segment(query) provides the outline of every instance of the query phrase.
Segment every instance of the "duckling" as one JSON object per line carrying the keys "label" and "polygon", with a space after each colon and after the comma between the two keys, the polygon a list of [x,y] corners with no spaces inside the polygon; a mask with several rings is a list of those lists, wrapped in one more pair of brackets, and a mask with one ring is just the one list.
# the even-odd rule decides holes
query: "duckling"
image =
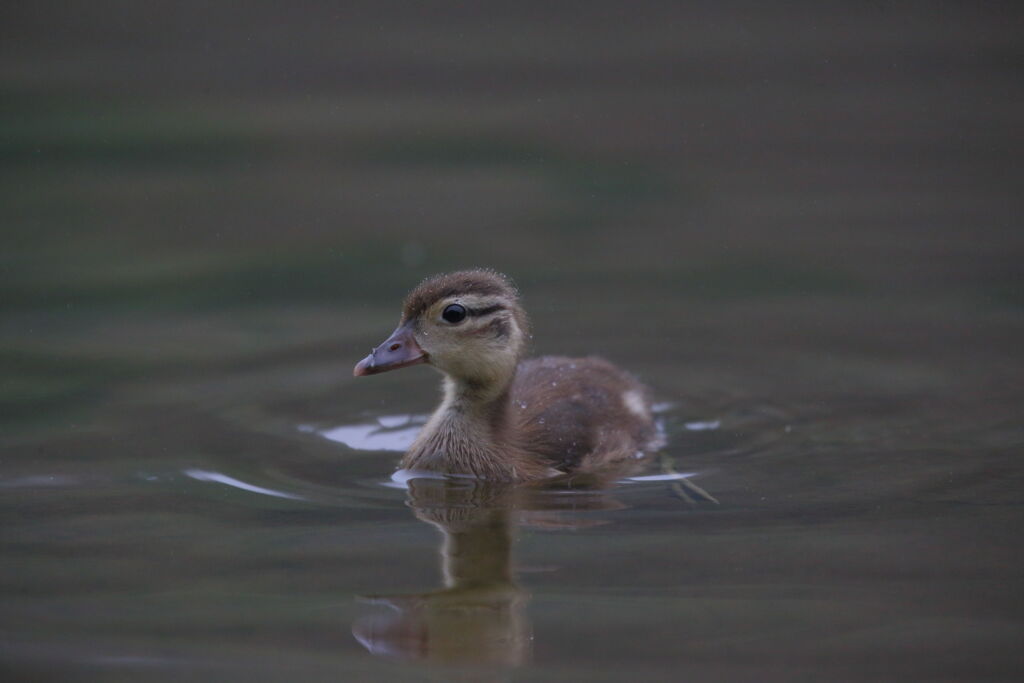
{"label": "duckling", "polygon": [[564,476],[613,474],[617,477],[633,468],[646,451],[662,445],[652,414],[650,392],[638,380],[602,358],[545,357],[523,360],[530,334],[528,319],[520,304],[517,289],[506,275],[480,268],[429,277],[406,296],[398,329],[354,367],[354,376],[364,376],[426,363],[443,373],[443,400],[401,460],[401,468],[467,475],[492,481],[529,482]]}

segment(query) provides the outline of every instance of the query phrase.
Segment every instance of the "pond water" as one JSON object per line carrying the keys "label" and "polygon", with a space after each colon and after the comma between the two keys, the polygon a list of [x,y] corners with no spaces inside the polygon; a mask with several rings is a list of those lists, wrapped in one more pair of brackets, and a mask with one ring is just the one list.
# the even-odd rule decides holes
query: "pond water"
{"label": "pond water", "polygon": [[[366,344],[249,364],[231,361],[129,381],[67,424],[9,439],[0,480],[4,510],[5,656],[15,670],[101,680],[208,678],[411,680],[503,676],[512,669],[538,679],[609,680],[690,677],[786,678],[805,672],[845,678],[924,676],[945,679],[999,678],[1015,667],[1020,633],[1021,385],[1003,340],[1008,320],[982,313],[957,331],[944,328],[947,311],[883,313],[886,336],[902,349],[864,355],[856,344],[821,341],[841,337],[800,299],[719,322],[713,310],[703,311],[704,351],[614,324],[593,339],[654,385],[669,445],[643,476],[603,491],[567,490],[516,495],[467,482],[407,482],[391,473],[435,397],[436,376],[422,367],[356,381],[348,370]],[[553,318],[537,324],[555,339],[546,346],[580,343]],[[838,316],[852,335],[872,326],[848,310]],[[637,285],[634,296],[650,302],[658,295]],[[972,350],[959,344],[961,331],[970,333]],[[697,483],[707,498],[681,485]]]}
{"label": "pond water", "polygon": [[[341,16],[330,2],[281,18],[267,8],[245,16],[190,3],[86,6],[65,14],[26,7],[7,13],[0,121],[0,520],[0,666],[4,680],[207,681],[1016,680],[1024,666],[1024,466],[1024,343],[1021,46],[1015,10],[944,6],[941,12],[881,5],[731,10],[673,2],[622,15],[506,7],[499,19],[468,7],[444,13],[397,13],[367,2]],[[394,472],[401,453],[438,399],[438,375],[425,367],[354,379],[351,366],[393,329],[403,294],[430,273],[476,265],[498,268],[517,280],[532,320],[534,354],[603,355],[651,385],[668,445],[637,476],[603,490],[510,491],[464,480],[410,480]]]}

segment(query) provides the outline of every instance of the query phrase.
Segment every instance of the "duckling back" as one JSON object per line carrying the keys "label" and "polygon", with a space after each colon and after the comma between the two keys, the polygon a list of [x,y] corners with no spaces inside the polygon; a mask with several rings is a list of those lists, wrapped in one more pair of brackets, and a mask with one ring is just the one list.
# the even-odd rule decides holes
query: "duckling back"
{"label": "duckling back", "polygon": [[649,392],[638,380],[605,360],[596,357],[574,358],[547,356],[521,362],[511,387],[511,421],[521,449],[547,460],[555,468],[564,472],[597,473],[610,470],[621,470],[623,466],[637,461],[646,451],[660,446],[660,437],[653,419]]}

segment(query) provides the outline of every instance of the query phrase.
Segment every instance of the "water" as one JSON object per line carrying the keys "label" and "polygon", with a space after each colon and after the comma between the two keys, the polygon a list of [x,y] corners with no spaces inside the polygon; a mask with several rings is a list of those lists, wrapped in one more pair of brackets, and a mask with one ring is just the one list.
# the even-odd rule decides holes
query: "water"
{"label": "water", "polygon": [[[916,676],[993,678],[1014,665],[1019,634],[1020,385],[1005,381],[1006,360],[991,352],[970,359],[944,345],[867,365],[853,353],[814,360],[834,369],[810,373],[800,365],[818,342],[805,337],[790,351],[759,343],[757,354],[718,348],[715,361],[644,358],[634,369],[657,382],[671,463],[717,500],[714,504],[661,477],[663,462],[651,462],[651,480],[624,482],[607,491],[560,491],[514,496],[464,482],[454,490],[407,489],[390,473],[434,397],[435,376],[423,367],[357,381],[346,376],[350,360],[323,354],[129,384],[92,405],[90,417],[10,438],[3,464],[5,624],[4,658],[18,671],[101,680],[197,677],[420,679],[515,669],[538,679],[694,675],[787,677],[797,672],[834,672],[853,678]],[[730,379],[706,385],[719,365]]]}
{"label": "water", "polygon": [[[28,9],[10,13],[0,132],[0,224],[5,232],[0,289],[0,664],[5,680],[1014,680],[1021,669],[1024,385],[1019,168],[1024,113],[1017,69],[1022,46],[1012,16],[985,9],[814,8],[788,15],[749,7],[741,20],[714,5],[633,12],[562,16],[509,8],[499,21],[468,8],[439,16],[393,15],[371,3],[339,19],[332,5],[289,16],[212,14],[186,9],[97,8],[66,15]],[[508,271],[522,288],[538,354],[603,354],[653,387],[668,445],[639,476],[604,490],[511,491],[464,480],[407,480],[393,468],[438,397],[436,374],[423,366],[356,380],[351,366],[394,328],[402,294],[427,274],[478,263]]]}

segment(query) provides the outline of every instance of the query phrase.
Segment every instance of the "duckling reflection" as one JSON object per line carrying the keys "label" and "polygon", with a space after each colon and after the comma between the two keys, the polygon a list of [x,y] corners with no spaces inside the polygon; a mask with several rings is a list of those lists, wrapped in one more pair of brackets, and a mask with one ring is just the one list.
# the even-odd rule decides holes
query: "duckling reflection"
{"label": "duckling reflection", "polygon": [[352,633],[372,654],[450,664],[516,666],[530,659],[532,634],[526,611],[529,595],[515,581],[512,560],[514,529],[521,523],[547,528],[577,528],[603,522],[565,516],[564,510],[618,509],[624,506],[601,491],[575,492],[516,488],[469,478],[410,479],[409,483],[409,504],[417,518],[437,528],[443,534],[440,549],[443,588],[428,593],[368,596],[364,600],[379,609],[355,622]]}
{"label": "duckling reflection", "polygon": [[440,550],[444,587],[427,593],[368,597],[368,602],[388,607],[391,611],[362,618],[353,626],[353,634],[369,651],[375,654],[445,663],[517,665],[529,658],[531,635],[525,614],[526,594],[515,582],[511,566],[512,530],[509,489],[467,480],[414,479],[409,482],[409,502],[417,518],[436,527],[444,535]]}

